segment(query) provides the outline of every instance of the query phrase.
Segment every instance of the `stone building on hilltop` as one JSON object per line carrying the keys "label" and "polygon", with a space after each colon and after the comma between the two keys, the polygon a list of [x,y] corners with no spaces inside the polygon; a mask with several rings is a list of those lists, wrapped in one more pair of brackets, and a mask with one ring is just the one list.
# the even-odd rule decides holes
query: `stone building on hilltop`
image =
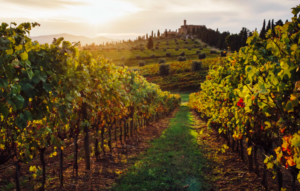
{"label": "stone building on hilltop", "polygon": [[178,33],[181,34],[187,34],[189,30],[191,33],[193,30],[193,29],[197,30],[201,28],[202,27],[206,27],[203,25],[188,25],[186,24],[186,20],[184,20],[184,25],[183,25],[178,29]]}
{"label": "stone building on hilltop", "polygon": [[166,28],[165,31],[163,35],[165,37],[175,36],[179,33],[176,31],[178,30],[174,31],[169,30],[168,32]]}

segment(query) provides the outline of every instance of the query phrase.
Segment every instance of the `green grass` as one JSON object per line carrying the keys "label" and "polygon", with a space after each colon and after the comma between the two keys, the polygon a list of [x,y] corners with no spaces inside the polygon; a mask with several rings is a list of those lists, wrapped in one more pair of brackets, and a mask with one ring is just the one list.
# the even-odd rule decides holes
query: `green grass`
{"label": "green grass", "polygon": [[191,128],[192,120],[192,116],[187,106],[181,106],[175,118],[171,119],[170,127],[164,131],[160,138],[153,141],[152,146],[145,154],[139,157],[138,161],[136,161],[134,165],[129,168],[128,172],[121,177],[117,184],[113,186],[112,190],[121,191],[137,190],[141,191],[146,190],[153,190],[157,191],[168,190],[185,190],[184,188],[187,184],[188,186],[186,190],[206,190],[210,188],[208,176],[207,176],[200,170],[205,167],[208,161],[201,153],[197,141],[197,132]]}
{"label": "green grass", "polygon": [[190,93],[182,93],[181,95],[180,93],[181,99],[181,101],[184,102],[188,102],[189,101],[189,97]]}

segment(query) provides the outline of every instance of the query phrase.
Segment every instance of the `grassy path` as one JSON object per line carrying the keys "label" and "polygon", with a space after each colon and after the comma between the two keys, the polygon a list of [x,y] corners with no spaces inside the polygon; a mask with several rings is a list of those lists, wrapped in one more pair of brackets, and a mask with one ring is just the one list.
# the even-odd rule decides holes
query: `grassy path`
{"label": "grassy path", "polygon": [[129,190],[153,190],[157,191],[162,190],[208,190],[210,187],[208,179],[201,169],[206,167],[208,161],[206,159],[201,153],[197,141],[198,134],[192,127],[193,117],[187,106],[181,106],[175,118],[171,119],[170,127],[164,131],[160,138],[153,141],[152,146],[147,152],[140,156],[133,166],[119,180],[112,190],[118,190],[122,191]]}

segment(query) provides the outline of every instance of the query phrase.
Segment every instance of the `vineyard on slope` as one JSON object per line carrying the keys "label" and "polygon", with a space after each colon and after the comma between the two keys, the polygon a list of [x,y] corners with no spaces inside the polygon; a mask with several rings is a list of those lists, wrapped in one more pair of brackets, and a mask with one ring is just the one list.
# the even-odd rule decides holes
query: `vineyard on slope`
{"label": "vineyard on slope", "polygon": [[[264,152],[264,161],[263,184],[267,190],[266,172],[268,168],[273,171],[274,178],[277,177],[279,190],[282,188],[282,166],[289,169],[293,178],[293,182],[292,189],[296,190],[295,180],[300,181],[300,107],[299,103],[300,99],[300,73],[299,69],[300,65],[300,18],[296,16],[300,11],[300,5],[291,9],[294,16],[292,22],[288,22],[283,26],[275,26],[276,33],[273,37],[271,29],[268,31],[266,40],[262,40],[257,32],[247,39],[247,47],[242,47],[239,51],[232,55],[220,59],[218,63],[211,66],[205,82],[201,83],[201,91],[190,95],[189,107],[194,110],[204,119],[208,121],[208,128],[213,128],[226,137],[231,147],[239,150],[243,160],[243,140],[247,143],[247,149],[249,166],[249,170],[258,173],[257,152],[258,149]],[[255,165],[255,170],[253,167],[253,162]]]}
{"label": "vineyard on slope", "polygon": [[[86,169],[90,169],[89,131],[91,127],[101,139],[101,145],[96,137],[94,153],[98,159],[100,151],[105,152],[104,145],[106,141],[111,150],[111,127],[116,124],[124,124],[124,138],[129,137],[127,133],[130,132],[130,138],[136,130],[135,122],[148,122],[159,115],[169,113],[180,104],[180,96],[161,91],[157,85],[149,83],[146,79],[137,73],[122,67],[116,66],[108,60],[99,56],[96,61],[91,54],[85,51],[79,52],[77,48],[78,43],[63,42],[63,38],[55,39],[51,45],[46,44],[41,45],[27,37],[32,27],[39,26],[39,23],[23,23],[19,25],[2,23],[0,27],[0,122],[1,126],[0,135],[0,166],[13,159],[16,169],[16,189],[20,191],[19,176],[19,171],[22,163],[28,163],[36,158],[40,158],[43,178],[41,187],[43,191],[46,182],[44,156],[46,149],[54,148],[50,156],[60,154],[60,184],[63,185],[63,171],[62,167],[63,159],[64,140],[74,138],[74,168],[78,174],[77,160],[78,148],[77,141],[79,134],[84,135],[84,144]],[[36,177],[36,167],[31,167],[32,177]],[[109,138],[105,141],[104,134],[108,130]],[[130,126],[125,127],[128,121]]]}

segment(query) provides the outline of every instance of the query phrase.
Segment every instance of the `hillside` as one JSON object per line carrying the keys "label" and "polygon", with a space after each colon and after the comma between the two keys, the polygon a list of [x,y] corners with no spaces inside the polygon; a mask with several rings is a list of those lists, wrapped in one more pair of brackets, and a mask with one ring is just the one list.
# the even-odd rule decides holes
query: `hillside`
{"label": "hillside", "polygon": [[64,37],[65,40],[72,42],[76,42],[80,41],[82,45],[91,44],[94,42],[96,43],[94,44],[100,44],[108,42],[117,41],[114,39],[107,38],[105,37],[89,38],[85,36],[77,36],[65,33],[63,33],[61,34],[46,35],[40,36],[36,36],[30,37],[33,41],[37,41],[41,44],[43,44],[48,43],[48,44],[52,43],[53,39],[53,38],[57,38]]}

